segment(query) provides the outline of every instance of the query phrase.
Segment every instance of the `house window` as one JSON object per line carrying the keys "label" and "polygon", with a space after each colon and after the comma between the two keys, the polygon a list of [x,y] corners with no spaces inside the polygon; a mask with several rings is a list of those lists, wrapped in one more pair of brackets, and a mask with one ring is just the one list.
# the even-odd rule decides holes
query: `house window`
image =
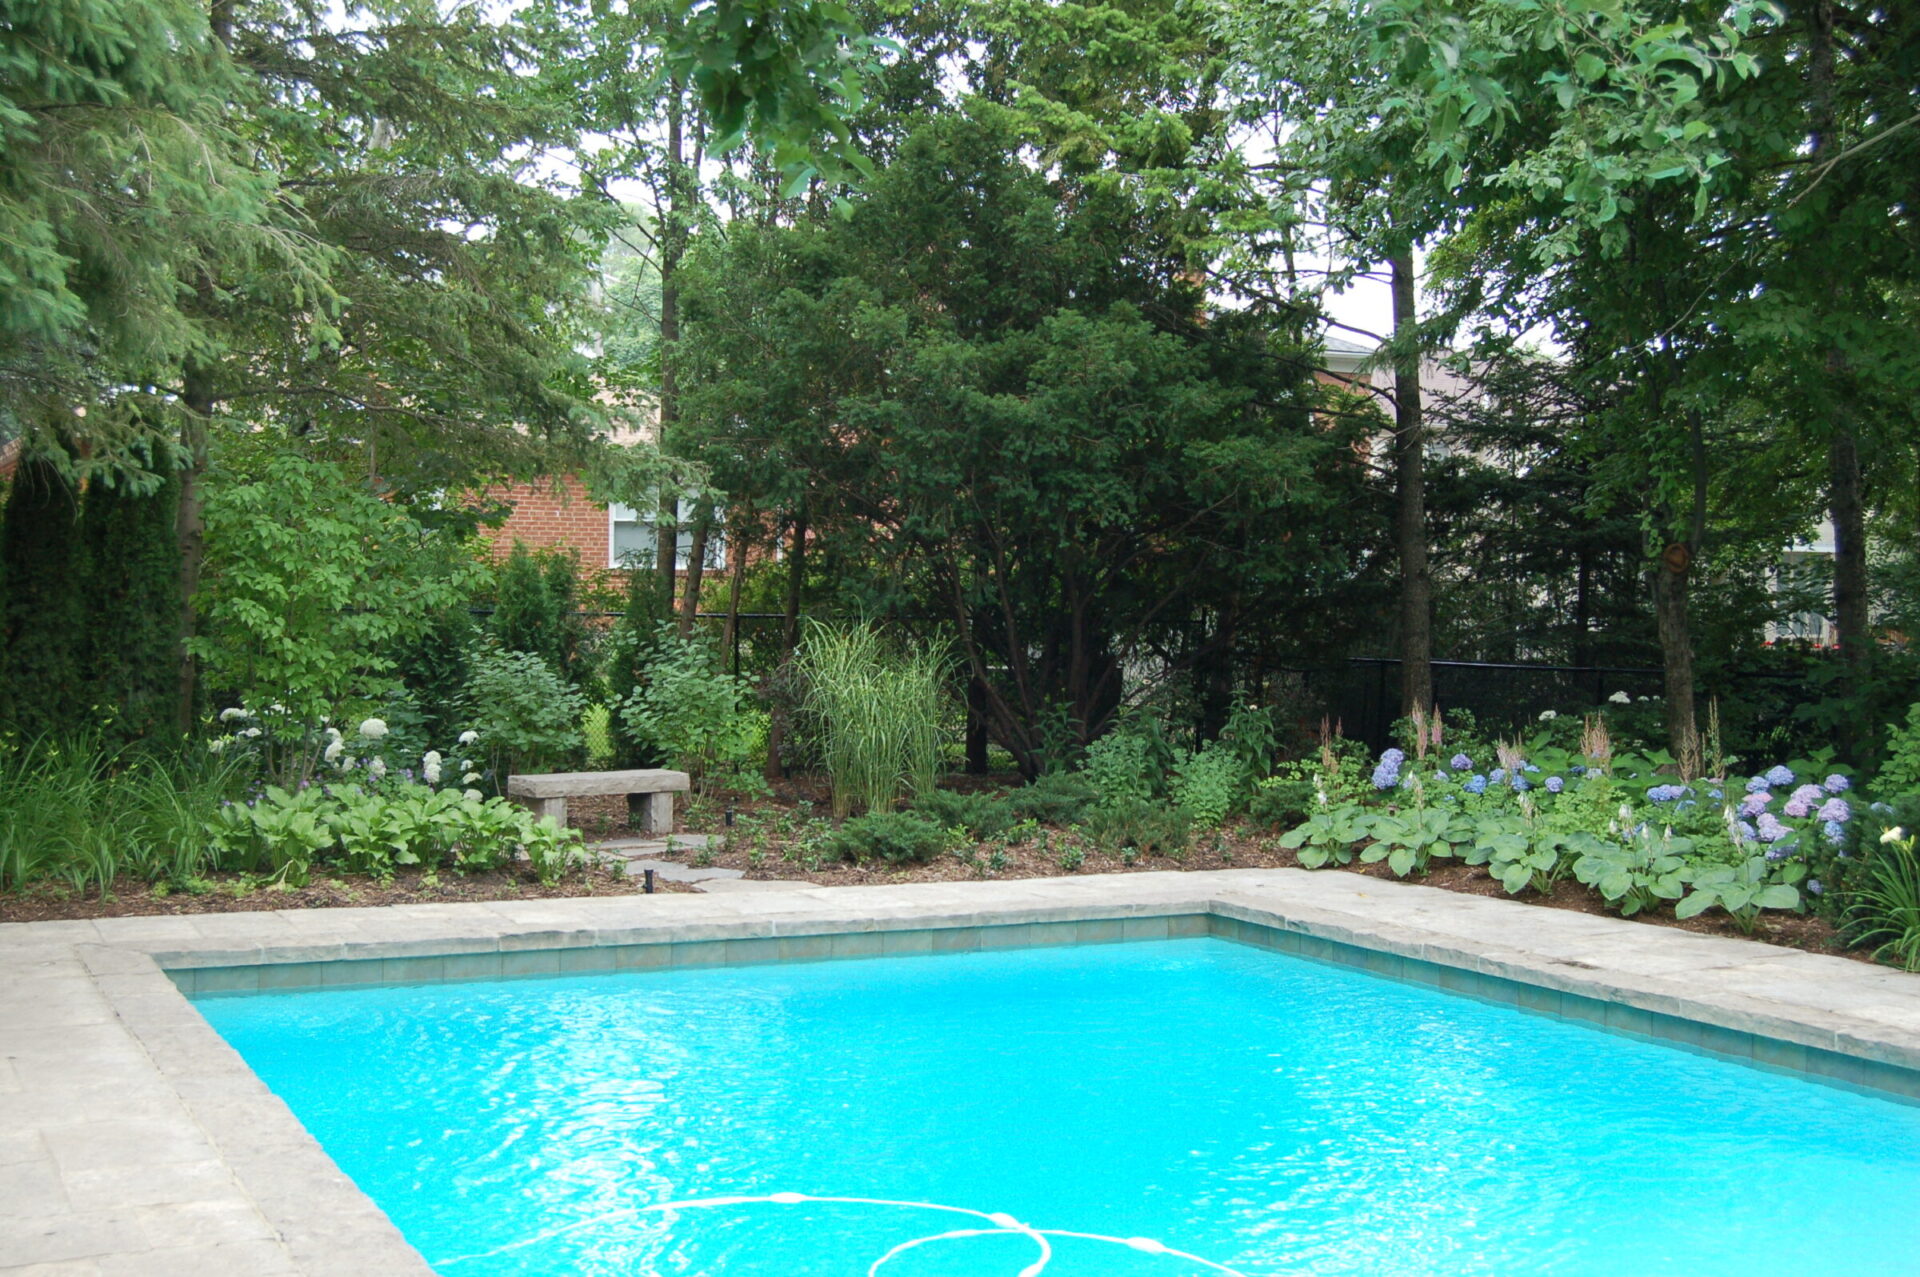
{"label": "house window", "polygon": [[[657,513],[654,509],[640,510],[614,503],[609,508],[609,568],[651,567],[656,561],[657,548],[656,531]],[[689,567],[693,538],[690,523],[694,513],[690,502],[680,501],[677,514],[679,528],[676,540],[675,569],[683,571]],[[726,567],[726,543],[723,530],[717,522],[709,531],[704,558],[704,567],[710,571]]]}

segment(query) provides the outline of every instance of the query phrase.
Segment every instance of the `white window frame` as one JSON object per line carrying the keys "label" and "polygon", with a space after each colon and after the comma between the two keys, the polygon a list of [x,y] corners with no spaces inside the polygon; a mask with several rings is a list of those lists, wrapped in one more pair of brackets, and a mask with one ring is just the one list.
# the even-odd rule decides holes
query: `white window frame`
{"label": "white window frame", "polygon": [[[624,524],[653,528],[658,520],[653,506],[643,511],[618,503],[608,505],[608,568],[618,570],[631,570],[633,565],[624,562],[617,548],[619,525]],[[676,571],[684,572],[689,570],[692,544],[691,521],[694,515],[692,503],[683,499],[678,502],[675,565]],[[704,571],[724,570],[727,566],[727,544],[722,522],[717,515],[708,535]]]}

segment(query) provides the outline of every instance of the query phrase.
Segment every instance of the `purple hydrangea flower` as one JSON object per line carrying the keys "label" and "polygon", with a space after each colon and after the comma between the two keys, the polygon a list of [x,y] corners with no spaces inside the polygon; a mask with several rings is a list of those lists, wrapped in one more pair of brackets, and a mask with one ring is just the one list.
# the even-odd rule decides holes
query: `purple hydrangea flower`
{"label": "purple hydrangea flower", "polygon": [[1488,777],[1491,782],[1498,783],[1504,782],[1506,778],[1506,773],[1504,769],[1496,768],[1489,773]]}
{"label": "purple hydrangea flower", "polygon": [[1450,761],[1451,767],[1458,771],[1470,771],[1472,767],[1472,760],[1463,752],[1454,755]]}
{"label": "purple hydrangea flower", "polygon": [[1672,800],[1678,796],[1681,790],[1674,786],[1663,784],[1649,788],[1646,797],[1654,803],[1664,803]]}
{"label": "purple hydrangea flower", "polygon": [[1754,825],[1743,820],[1738,822],[1736,826],[1738,833],[1743,840],[1752,840],[1757,836]]}
{"label": "purple hydrangea flower", "polygon": [[1524,775],[1515,774],[1511,781],[1512,788],[1517,792],[1525,792],[1531,789],[1531,784]]}
{"label": "purple hydrangea flower", "polygon": [[1770,812],[1762,812],[1755,825],[1756,835],[1763,842],[1774,843],[1788,836],[1792,832]]}
{"label": "purple hydrangea flower", "polygon": [[1791,785],[1795,779],[1795,774],[1788,768],[1783,765],[1776,765],[1768,770],[1763,776],[1771,785],[1778,786]]}
{"label": "purple hydrangea flower", "polygon": [[1769,792],[1749,793],[1741,802],[1741,812],[1750,817],[1756,815],[1764,810],[1773,797]]}
{"label": "purple hydrangea flower", "polygon": [[1372,777],[1372,782],[1377,789],[1383,790],[1392,789],[1399,783],[1401,767],[1405,758],[1404,752],[1396,748],[1390,748],[1383,753]]}
{"label": "purple hydrangea flower", "polygon": [[1837,795],[1851,789],[1851,783],[1847,777],[1837,773],[1828,775],[1823,783],[1823,787],[1827,793]]}
{"label": "purple hydrangea flower", "polygon": [[1770,782],[1765,775],[1751,777],[1745,784],[1745,793],[1752,794],[1764,792],[1770,789]]}
{"label": "purple hydrangea flower", "polygon": [[1563,791],[1565,784],[1564,779],[1558,776],[1551,776],[1544,783],[1548,792],[1557,794]]}
{"label": "purple hydrangea flower", "polygon": [[1836,821],[1828,821],[1823,826],[1823,832],[1829,841],[1837,845],[1843,842],[1845,837],[1845,829],[1843,823]]}
{"label": "purple hydrangea flower", "polygon": [[1484,794],[1488,784],[1488,778],[1483,775],[1476,774],[1464,782],[1463,788],[1468,792],[1475,794]]}
{"label": "purple hydrangea flower", "polygon": [[1824,802],[1818,810],[1817,817],[1824,822],[1835,824],[1843,824],[1851,818],[1850,806],[1843,798],[1833,797]]}
{"label": "purple hydrangea flower", "polygon": [[1790,797],[1783,808],[1783,813],[1788,817],[1796,819],[1803,819],[1809,816],[1813,809],[1811,804],[1797,794]]}
{"label": "purple hydrangea flower", "polygon": [[1806,885],[1809,892],[1816,896],[1823,895],[1824,889],[1819,879],[1809,879]]}

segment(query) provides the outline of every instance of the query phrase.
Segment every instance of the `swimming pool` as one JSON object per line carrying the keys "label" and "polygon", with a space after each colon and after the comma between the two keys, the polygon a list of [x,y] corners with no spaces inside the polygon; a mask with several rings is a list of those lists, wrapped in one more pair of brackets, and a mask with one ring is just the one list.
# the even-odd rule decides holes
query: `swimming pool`
{"label": "swimming pool", "polygon": [[450,1277],[514,1274],[952,1277],[1188,1274],[1911,1273],[1920,1247],[1920,1108],[1218,939],[1195,940],[204,998],[198,1007],[438,1271]]}

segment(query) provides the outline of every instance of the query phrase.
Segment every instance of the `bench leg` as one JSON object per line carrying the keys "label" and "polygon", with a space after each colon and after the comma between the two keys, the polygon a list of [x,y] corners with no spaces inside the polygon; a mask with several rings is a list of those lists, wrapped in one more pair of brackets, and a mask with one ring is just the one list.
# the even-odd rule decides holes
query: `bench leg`
{"label": "bench leg", "polygon": [[672,832],[674,823],[673,806],[673,793],[669,791],[643,795],[642,800],[644,808],[644,828],[647,833],[666,835]]}
{"label": "bench leg", "polygon": [[530,802],[536,819],[551,816],[557,825],[564,827],[567,821],[568,800],[564,797],[534,799]]}

